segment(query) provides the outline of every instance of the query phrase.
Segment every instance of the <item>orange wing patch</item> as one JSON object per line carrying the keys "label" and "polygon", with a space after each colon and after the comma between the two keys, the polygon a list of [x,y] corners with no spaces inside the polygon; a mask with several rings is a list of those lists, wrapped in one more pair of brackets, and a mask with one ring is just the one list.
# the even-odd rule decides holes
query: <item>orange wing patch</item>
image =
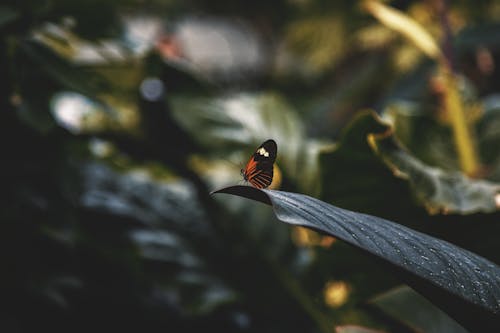
{"label": "orange wing patch", "polygon": [[277,146],[274,140],[267,140],[257,149],[248,162],[246,166],[242,171],[243,176],[245,181],[247,181],[253,186],[260,189],[268,187],[272,182],[273,178],[273,166],[277,153]]}

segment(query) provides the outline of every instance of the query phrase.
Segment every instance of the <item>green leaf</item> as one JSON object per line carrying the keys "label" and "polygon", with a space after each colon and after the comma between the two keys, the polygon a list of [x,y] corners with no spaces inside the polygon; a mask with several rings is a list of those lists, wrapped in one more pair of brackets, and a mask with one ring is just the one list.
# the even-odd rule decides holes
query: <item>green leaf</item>
{"label": "green leaf", "polygon": [[102,94],[110,91],[110,86],[103,78],[96,74],[85,70],[83,67],[78,67],[74,66],[45,47],[38,43],[28,41],[24,41],[20,44],[24,56],[25,55],[40,68],[50,77],[55,80],[63,87],[86,95],[93,98],[98,93]]}
{"label": "green leaf", "polygon": [[[436,110],[426,103],[411,102],[407,100],[398,98],[389,102],[384,108],[382,115],[383,119],[390,122],[394,130],[394,136],[416,157],[425,163],[448,171],[459,170],[458,160],[453,141],[451,129],[444,123],[436,119]],[[479,101],[477,94],[471,86],[471,82],[464,79],[461,89],[461,93],[466,102],[469,111],[468,117],[477,139],[480,158],[483,165],[480,175],[490,181],[500,182],[500,156],[498,148],[500,144],[500,100],[497,94],[489,95]]]}
{"label": "green leaf", "polygon": [[[323,182],[322,199],[329,202],[335,202],[341,206],[353,209],[360,209],[377,214],[393,214],[390,216],[409,216],[418,211],[413,203],[413,196],[432,213],[446,213],[469,214],[477,212],[495,212],[498,208],[495,201],[500,185],[488,181],[471,179],[458,172],[445,170],[427,165],[402,147],[393,135],[393,128],[388,124],[383,122],[372,112],[361,112],[355,118],[345,132],[339,145],[333,151],[322,154],[322,176]],[[346,178],[347,173],[350,177]]]}
{"label": "green leaf", "polygon": [[86,208],[138,221],[147,226],[157,226],[167,225],[171,228],[199,234],[209,233],[208,225],[200,222],[206,217],[206,212],[203,211],[197,198],[195,189],[192,184],[182,178],[177,177],[171,174],[166,175],[163,181],[155,180],[151,174],[145,169],[130,170],[126,172],[120,172],[100,163],[87,163],[82,166],[83,187],[79,200],[81,205]]}
{"label": "green leaf", "polygon": [[428,164],[447,170],[459,170],[459,165],[453,142],[451,129],[443,124],[438,122],[427,105],[420,103],[403,100],[394,100],[387,104],[382,114],[383,119],[389,122],[394,130],[395,137],[419,159]]}
{"label": "green leaf", "polygon": [[429,57],[435,59],[441,56],[440,48],[434,38],[416,21],[402,12],[375,0],[367,0],[363,2],[363,8],[381,22],[385,26],[398,32],[413,43],[414,45]]}
{"label": "green leaf", "polygon": [[[78,198],[79,206],[92,214],[94,221],[101,223],[100,228],[111,228],[116,231],[127,227],[127,237],[135,247],[140,258],[148,265],[149,275],[155,279],[154,285],[158,298],[174,305],[185,316],[207,315],[221,306],[234,301],[237,293],[222,279],[211,270],[212,266],[207,254],[214,250],[203,243],[213,236],[213,229],[206,223],[207,217],[198,200],[193,186],[184,179],[166,175],[163,180],[155,179],[146,168],[119,172],[102,163],[85,163],[81,171],[83,188]],[[200,244],[204,245],[202,254],[199,250]]]}
{"label": "green leaf", "polygon": [[479,146],[482,160],[489,172],[486,173],[485,178],[496,182],[500,182],[500,152],[498,148],[500,145],[500,99],[498,95],[493,95],[482,100],[484,114],[478,122],[476,126],[476,131],[480,147]]}
{"label": "green leaf", "polygon": [[399,218],[414,215],[419,212],[412,200],[410,187],[404,180],[394,177],[392,173],[374,152],[367,140],[369,133],[383,133],[389,130],[389,126],[378,121],[368,112],[363,112],[357,114],[343,133],[339,143],[333,150],[323,152],[320,157],[321,171],[321,190],[320,199],[327,202],[335,202],[338,206],[350,209],[360,210],[364,212],[391,218]]}
{"label": "green leaf", "polygon": [[271,204],[278,219],[288,224],[302,226],[321,231],[344,241],[379,259],[393,270],[402,280],[436,305],[465,327],[476,331],[479,327],[500,328],[500,267],[480,256],[447,242],[413,230],[394,222],[373,216],[342,209],[305,195],[281,191],[261,190],[246,186],[234,186],[219,190],[213,193],[229,193]]}
{"label": "green leaf", "polygon": [[409,181],[417,197],[426,207],[431,212],[436,212],[468,214],[478,212],[494,212],[498,209],[495,198],[500,191],[500,184],[496,184],[488,181],[470,179],[460,172],[452,171],[447,171],[424,164],[401,147],[392,135],[380,138],[373,136],[373,140],[377,150],[384,160],[392,169],[394,174]]}
{"label": "green leaf", "polygon": [[305,131],[295,111],[282,96],[274,93],[250,94],[241,93],[222,97],[206,98],[201,97],[196,98],[190,97],[172,98],[173,114],[178,121],[200,144],[212,151],[217,152],[227,160],[231,155],[241,169],[253,150],[264,141],[271,138],[278,143],[278,166],[282,165],[288,176],[298,183],[300,187],[313,191],[318,188],[316,181],[319,167],[317,160],[319,153],[325,145],[319,142],[305,138]]}
{"label": "green leaf", "polygon": [[445,313],[431,303],[426,299],[407,286],[401,286],[373,298],[370,303],[390,316],[403,323],[417,332],[436,333],[448,332],[461,333],[467,333],[467,331]]}
{"label": "green leaf", "polygon": [[100,95],[92,99],[84,95],[70,91],[59,91],[53,95],[50,102],[51,112],[58,124],[75,134],[90,133],[103,133],[108,132],[133,133],[139,126],[139,121],[137,105],[126,99],[120,99],[113,95]]}

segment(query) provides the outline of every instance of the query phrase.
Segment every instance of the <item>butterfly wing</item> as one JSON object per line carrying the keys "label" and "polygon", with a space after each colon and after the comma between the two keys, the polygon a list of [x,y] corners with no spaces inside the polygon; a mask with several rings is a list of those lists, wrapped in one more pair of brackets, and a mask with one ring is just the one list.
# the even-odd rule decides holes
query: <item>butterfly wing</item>
{"label": "butterfly wing", "polygon": [[251,176],[248,180],[254,187],[259,188],[267,188],[272,182],[273,175],[273,171],[272,166],[270,170],[263,170],[259,172],[252,177]]}
{"label": "butterfly wing", "polygon": [[257,188],[266,188],[272,183],[273,173],[273,165],[276,159],[277,153],[277,146],[275,140],[267,140],[257,148],[257,149],[250,159],[245,168],[243,173],[244,179]]}

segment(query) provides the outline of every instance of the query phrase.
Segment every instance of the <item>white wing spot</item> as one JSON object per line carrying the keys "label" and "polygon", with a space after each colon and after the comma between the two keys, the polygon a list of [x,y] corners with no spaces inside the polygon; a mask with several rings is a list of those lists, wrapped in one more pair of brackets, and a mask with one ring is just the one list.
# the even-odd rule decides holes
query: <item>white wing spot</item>
{"label": "white wing spot", "polygon": [[269,153],[262,147],[258,149],[257,152],[257,153],[266,157],[269,157]]}

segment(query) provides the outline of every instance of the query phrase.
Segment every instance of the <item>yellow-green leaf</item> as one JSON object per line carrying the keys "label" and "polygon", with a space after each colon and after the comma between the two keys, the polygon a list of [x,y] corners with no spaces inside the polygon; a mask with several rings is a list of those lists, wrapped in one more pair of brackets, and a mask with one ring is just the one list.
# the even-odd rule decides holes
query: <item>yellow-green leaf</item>
{"label": "yellow-green leaf", "polygon": [[387,27],[396,31],[408,39],[419,49],[428,56],[434,59],[437,59],[441,57],[441,50],[433,37],[416,21],[402,12],[375,0],[367,0],[362,3],[362,8],[373,16],[381,23]]}

